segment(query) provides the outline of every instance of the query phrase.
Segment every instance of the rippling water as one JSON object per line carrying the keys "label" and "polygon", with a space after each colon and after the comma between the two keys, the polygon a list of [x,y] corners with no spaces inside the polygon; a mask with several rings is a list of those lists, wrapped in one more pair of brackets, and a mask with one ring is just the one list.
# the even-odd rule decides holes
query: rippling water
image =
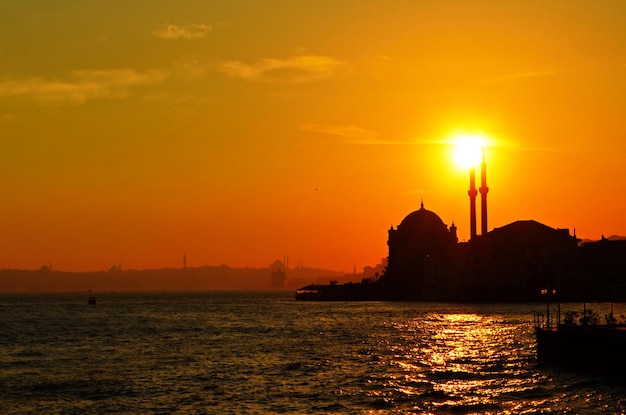
{"label": "rippling water", "polygon": [[100,296],[101,305],[87,306],[85,294],[0,295],[0,414],[83,414],[87,413],[184,414],[320,413],[367,414],[426,413],[441,414],[626,413],[626,388],[589,375],[576,374],[536,363],[531,313],[542,307],[535,305],[490,305],[414,303],[310,303],[293,301],[291,293],[120,293]]}

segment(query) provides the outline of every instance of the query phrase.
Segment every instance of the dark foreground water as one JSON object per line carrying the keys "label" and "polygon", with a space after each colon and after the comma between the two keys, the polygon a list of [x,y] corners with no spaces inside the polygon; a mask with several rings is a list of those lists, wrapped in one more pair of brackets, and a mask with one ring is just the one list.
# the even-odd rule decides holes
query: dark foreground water
{"label": "dark foreground water", "polygon": [[589,375],[581,375],[536,363],[531,312],[542,309],[539,305],[469,305],[418,303],[306,303],[293,301],[291,293],[120,293],[100,295],[101,304],[89,307],[86,294],[0,295],[0,413],[5,414],[253,414],[283,413],[292,414],[367,414],[426,413],[441,414],[626,413],[626,388]]}

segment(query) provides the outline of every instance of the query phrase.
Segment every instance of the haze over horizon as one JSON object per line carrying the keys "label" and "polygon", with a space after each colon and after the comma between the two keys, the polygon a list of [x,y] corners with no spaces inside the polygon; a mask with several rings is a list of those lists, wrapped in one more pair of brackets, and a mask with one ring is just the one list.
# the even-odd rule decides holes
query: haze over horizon
{"label": "haze over horizon", "polygon": [[626,3],[619,1],[492,2],[488,0],[419,2],[405,0],[320,2],[235,0],[227,2],[153,0],[149,2],[7,0],[0,4],[0,186],[0,267],[35,269],[50,263],[64,271],[105,270],[118,263],[133,269],[180,267],[184,253],[189,267],[225,264],[234,267],[262,267],[285,255],[308,266],[349,272],[378,264],[387,254],[387,230],[423,204],[449,224],[456,223],[460,241],[469,239],[468,172],[453,166],[449,137],[456,132],[482,133],[491,139],[486,151],[489,192],[489,230],[517,220],[533,219],[554,228],[568,228],[583,240],[625,234],[626,180],[622,167],[626,149],[626,32],[622,29]]}

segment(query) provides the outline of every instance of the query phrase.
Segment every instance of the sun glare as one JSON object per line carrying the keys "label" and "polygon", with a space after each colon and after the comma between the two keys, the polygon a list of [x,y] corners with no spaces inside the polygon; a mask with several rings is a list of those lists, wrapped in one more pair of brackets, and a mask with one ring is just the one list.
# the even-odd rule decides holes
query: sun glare
{"label": "sun glare", "polygon": [[460,134],[452,137],[451,142],[454,147],[454,160],[457,165],[462,168],[469,168],[478,165],[481,161],[483,149],[487,144],[487,140],[484,136],[472,134]]}

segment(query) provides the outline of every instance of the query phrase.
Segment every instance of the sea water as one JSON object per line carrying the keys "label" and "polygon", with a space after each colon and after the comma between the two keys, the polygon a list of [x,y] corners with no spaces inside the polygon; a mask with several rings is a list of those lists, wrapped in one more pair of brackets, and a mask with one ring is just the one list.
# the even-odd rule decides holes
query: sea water
{"label": "sea water", "polygon": [[266,293],[245,292],[239,293],[101,293],[98,305],[87,305],[88,294],[0,294],[0,414],[327,414],[443,414],[626,413],[626,388],[592,375],[580,374],[537,362],[533,326],[533,312],[545,309],[540,305],[359,302],[316,303],[295,301],[289,292]]}

